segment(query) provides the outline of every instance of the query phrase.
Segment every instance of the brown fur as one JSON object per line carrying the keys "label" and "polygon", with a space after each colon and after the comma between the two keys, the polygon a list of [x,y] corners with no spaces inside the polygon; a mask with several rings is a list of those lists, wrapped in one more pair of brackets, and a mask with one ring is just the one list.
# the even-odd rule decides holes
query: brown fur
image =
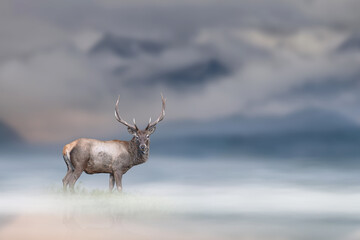
{"label": "brown fur", "polygon": [[[94,139],[80,138],[64,146],[63,151],[64,159],[68,156],[71,166],[68,166],[68,171],[63,180],[64,190],[66,190],[68,185],[72,191],[74,189],[74,185],[83,171],[88,174],[103,173],[110,173],[109,187],[112,191],[115,181],[119,192],[122,188],[122,175],[126,173],[133,166],[146,162],[148,158],[148,151],[150,142],[148,138],[148,133],[145,129],[144,131],[138,130],[138,134],[129,141],[114,140],[108,141],[102,141]],[[143,152],[140,148],[140,144],[146,144],[146,152]]]}
{"label": "brown fur", "polygon": [[76,144],[77,144],[78,140],[76,140],[70,143],[65,145],[63,149],[63,155],[69,154],[70,152]]}
{"label": "brown fur", "polygon": [[151,123],[150,120],[145,130],[139,130],[134,120],[134,126],[128,123],[120,117],[118,107],[120,95],[115,106],[115,118],[121,123],[127,126],[129,133],[134,136],[130,141],[122,141],[118,140],[106,141],[102,141],[94,139],[80,138],[64,146],[63,151],[63,157],[67,167],[67,172],[63,180],[63,187],[65,191],[69,185],[72,191],[77,180],[84,171],[88,174],[101,173],[106,173],[110,174],[109,185],[111,191],[116,183],[119,192],[122,188],[122,176],[133,166],[146,162],[148,158],[149,148],[150,143],[149,136],[156,130],[156,124],[163,120],[165,115],[165,100],[162,95],[162,110],[160,115],[157,120]]}

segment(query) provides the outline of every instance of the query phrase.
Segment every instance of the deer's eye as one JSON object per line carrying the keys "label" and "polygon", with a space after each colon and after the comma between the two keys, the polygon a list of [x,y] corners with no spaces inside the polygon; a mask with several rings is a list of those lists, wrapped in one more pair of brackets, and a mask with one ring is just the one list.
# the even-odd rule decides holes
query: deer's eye
{"label": "deer's eye", "polygon": [[146,135],[147,138],[149,138],[149,135]]}

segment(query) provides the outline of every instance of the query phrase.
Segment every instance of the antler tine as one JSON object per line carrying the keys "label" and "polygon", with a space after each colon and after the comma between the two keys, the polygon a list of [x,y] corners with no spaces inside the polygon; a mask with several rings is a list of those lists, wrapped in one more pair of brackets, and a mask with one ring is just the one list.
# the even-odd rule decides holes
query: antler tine
{"label": "antler tine", "polygon": [[151,122],[151,117],[149,123],[147,127],[148,128],[155,126],[155,125],[164,119],[165,115],[165,100],[162,93],[161,94],[162,104],[162,108],[161,113],[157,120],[152,123]]}
{"label": "antler tine", "polygon": [[137,130],[138,128],[136,124],[135,118],[133,118],[133,119],[134,126]]}
{"label": "antler tine", "polygon": [[134,126],[128,123],[120,117],[118,106],[120,98],[120,96],[119,94],[117,101],[116,100],[115,111],[115,116],[116,120],[128,127],[133,129],[137,129],[136,125]]}

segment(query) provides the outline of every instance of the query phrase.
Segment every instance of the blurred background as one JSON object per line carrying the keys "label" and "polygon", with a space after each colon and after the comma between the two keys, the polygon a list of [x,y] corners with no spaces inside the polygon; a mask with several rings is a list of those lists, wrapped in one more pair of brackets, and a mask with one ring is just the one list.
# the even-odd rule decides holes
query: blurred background
{"label": "blurred background", "polygon": [[[105,0],[101,1],[55,1],[35,0],[31,1],[3,0],[0,4],[0,192],[6,211],[15,212],[24,203],[19,197],[5,198],[20,193],[30,196],[51,186],[60,187],[66,168],[61,153],[63,145],[80,137],[127,140],[131,138],[125,127],[116,121],[113,114],[116,98],[120,94],[120,110],[122,117],[128,121],[135,117],[139,126],[145,127],[149,118],[156,119],[161,109],[161,91],[167,100],[166,116],[152,136],[150,160],[145,164],[131,169],[124,177],[124,190],[131,193],[172,196],[183,201],[180,205],[183,212],[201,215],[205,220],[214,219],[222,222],[235,239],[242,234],[260,239],[263,234],[270,239],[308,239],[315,236],[319,239],[360,239],[359,219],[360,181],[360,14],[360,2],[356,0],[313,0],[177,1],[144,0],[126,1]],[[83,174],[80,179],[86,188],[107,189],[108,175],[87,176]],[[243,230],[244,222],[254,227],[245,234]]]}

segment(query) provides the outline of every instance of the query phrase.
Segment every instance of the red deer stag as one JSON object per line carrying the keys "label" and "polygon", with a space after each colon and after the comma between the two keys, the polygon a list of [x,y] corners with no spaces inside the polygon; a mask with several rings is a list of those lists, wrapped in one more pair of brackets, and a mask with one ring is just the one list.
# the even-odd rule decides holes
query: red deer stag
{"label": "red deer stag", "polygon": [[74,185],[84,170],[87,174],[104,173],[110,173],[109,186],[111,192],[113,189],[116,182],[118,192],[122,190],[122,176],[132,167],[136,165],[141,164],[147,161],[149,152],[149,146],[150,142],[149,137],[155,131],[157,123],[163,120],[165,113],[165,100],[161,94],[162,102],[162,110],[160,115],[156,121],[151,122],[151,117],[145,130],[140,130],[137,126],[134,118],[134,125],[128,123],[120,117],[118,106],[120,97],[117,100],[115,107],[115,116],[118,121],[126,126],[128,131],[134,137],[129,141],[122,141],[118,140],[106,141],[102,141],[93,139],[81,138],[74,141],[64,146],[63,151],[63,157],[67,166],[67,172],[63,180],[63,188],[66,192],[68,185],[71,191],[74,191]]}

